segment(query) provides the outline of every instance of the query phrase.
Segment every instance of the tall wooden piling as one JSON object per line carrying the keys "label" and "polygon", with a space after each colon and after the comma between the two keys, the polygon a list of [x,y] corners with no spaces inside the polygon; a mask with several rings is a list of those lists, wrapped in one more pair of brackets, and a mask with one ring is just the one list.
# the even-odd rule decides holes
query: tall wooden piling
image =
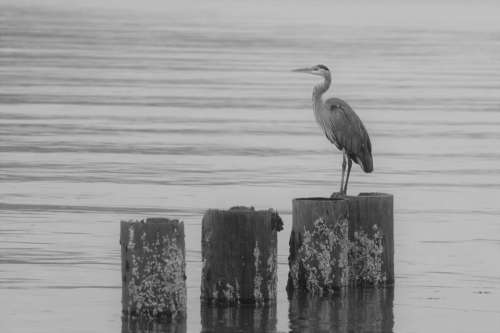
{"label": "tall wooden piling", "polygon": [[202,256],[203,262],[201,288],[201,298],[203,302],[210,304],[224,305],[249,304],[261,304],[275,301],[276,297],[277,271],[277,233],[282,227],[282,222],[277,212],[270,210],[263,210],[257,211],[252,208],[240,207],[234,207],[229,210],[208,210],[202,219]]}
{"label": "tall wooden piling", "polygon": [[378,285],[382,284],[389,285],[394,283],[394,256],[393,195],[381,193],[361,193],[357,196],[350,196],[346,198],[349,205],[349,238],[350,242],[349,261],[349,280],[351,285]]}
{"label": "tall wooden piling", "polygon": [[186,312],[185,255],[184,224],[178,221],[160,218],[150,218],[145,221],[122,221],[120,238],[122,263],[122,309],[125,316],[149,320],[167,321],[184,317]]}
{"label": "tall wooden piling", "polygon": [[287,290],[297,289],[306,290],[319,294],[332,294],[334,289],[348,284],[348,216],[349,208],[346,200],[341,199],[319,198],[302,198],[293,200],[292,225],[290,240],[289,275]]}
{"label": "tall wooden piling", "polygon": [[393,195],[378,193],[363,193],[358,196],[353,196],[330,198],[302,198],[293,200],[293,221],[290,245],[288,290],[300,289],[319,294],[331,294],[336,289],[347,286],[368,285],[381,285],[392,284],[394,280],[394,270],[393,257],[394,253],[393,234]]}

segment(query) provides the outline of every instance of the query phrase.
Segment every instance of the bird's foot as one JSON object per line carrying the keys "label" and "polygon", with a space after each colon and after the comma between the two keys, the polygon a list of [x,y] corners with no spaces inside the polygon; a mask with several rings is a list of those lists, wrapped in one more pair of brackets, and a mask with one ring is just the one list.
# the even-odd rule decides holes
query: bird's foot
{"label": "bird's foot", "polygon": [[345,198],[346,194],[343,192],[333,192],[330,197],[332,199],[336,199]]}

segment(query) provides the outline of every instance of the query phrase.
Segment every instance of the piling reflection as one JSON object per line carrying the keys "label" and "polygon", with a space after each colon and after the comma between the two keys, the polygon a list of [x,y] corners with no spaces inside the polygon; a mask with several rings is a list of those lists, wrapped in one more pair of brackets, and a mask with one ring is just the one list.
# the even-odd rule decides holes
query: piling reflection
{"label": "piling reflection", "polygon": [[359,333],[364,332],[368,333],[381,332],[392,332],[394,322],[393,313],[394,287],[388,287],[386,288],[364,288],[339,291],[335,296],[327,297],[312,296],[302,292],[295,291],[290,299],[289,316],[290,326],[291,332],[309,332],[313,333],[320,332],[355,332]]}
{"label": "piling reflection", "polygon": [[249,305],[241,305],[237,307],[233,307],[219,308],[212,306],[201,304],[201,311],[202,332],[206,333],[213,332],[221,333],[228,332],[246,332],[250,333],[255,332],[275,332],[277,323],[276,314],[276,304],[261,307],[257,307]]}
{"label": "piling reflection", "polygon": [[185,318],[169,323],[158,322],[150,321],[146,321],[138,320],[130,318],[122,317],[122,333],[186,333],[187,331],[186,319]]}

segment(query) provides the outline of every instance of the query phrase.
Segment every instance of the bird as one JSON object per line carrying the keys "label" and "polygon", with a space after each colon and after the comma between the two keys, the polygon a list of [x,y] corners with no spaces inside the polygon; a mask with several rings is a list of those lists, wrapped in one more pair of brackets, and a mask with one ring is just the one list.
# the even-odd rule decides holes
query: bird
{"label": "bird", "polygon": [[[327,66],[320,64],[312,67],[295,69],[293,72],[307,73],[319,76],[323,78],[322,82],[313,87],[312,100],[314,114],[316,121],[324,133],[327,139],[339,150],[343,153],[342,172],[340,188],[340,192],[334,192],[331,197],[347,195],[347,188],[353,160],[365,173],[371,173],[373,169],[372,145],[367,131],[361,120],[348,103],[341,99],[335,97],[324,100],[323,95],[330,87],[332,80],[331,72]],[[344,182],[344,178],[347,167],[347,175]]]}

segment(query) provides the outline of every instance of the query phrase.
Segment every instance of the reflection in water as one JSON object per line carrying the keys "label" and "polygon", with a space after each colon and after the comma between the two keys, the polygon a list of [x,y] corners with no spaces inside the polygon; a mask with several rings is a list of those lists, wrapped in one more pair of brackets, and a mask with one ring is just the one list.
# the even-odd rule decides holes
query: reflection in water
{"label": "reflection in water", "polygon": [[208,333],[209,332],[249,332],[275,332],[277,323],[276,312],[276,304],[261,307],[257,307],[249,305],[243,305],[236,307],[217,308],[217,307],[201,304],[201,310],[202,332]]}
{"label": "reflection in water", "polygon": [[296,291],[291,297],[289,315],[291,332],[392,332],[394,322],[393,317],[393,311],[394,287],[388,287],[386,288],[372,288],[350,289],[342,290],[337,294],[331,297],[319,297]]}
{"label": "reflection in water", "polygon": [[[295,291],[289,300],[289,322],[290,332],[355,332],[392,333],[394,324],[393,311],[394,287],[386,288],[366,288],[341,290],[333,296],[327,297],[314,296],[300,291]],[[244,333],[263,332],[277,332],[277,308],[276,304],[260,307],[249,305],[243,305],[236,307],[218,307],[211,305],[201,304],[201,332],[206,333],[240,332]],[[122,320],[122,333],[187,333],[186,320],[170,323],[147,322],[124,318]]]}
{"label": "reflection in water", "polygon": [[180,319],[171,323],[167,323],[150,321],[151,322],[146,321],[136,320],[122,316],[122,333],[186,333],[187,331],[186,318]]}

